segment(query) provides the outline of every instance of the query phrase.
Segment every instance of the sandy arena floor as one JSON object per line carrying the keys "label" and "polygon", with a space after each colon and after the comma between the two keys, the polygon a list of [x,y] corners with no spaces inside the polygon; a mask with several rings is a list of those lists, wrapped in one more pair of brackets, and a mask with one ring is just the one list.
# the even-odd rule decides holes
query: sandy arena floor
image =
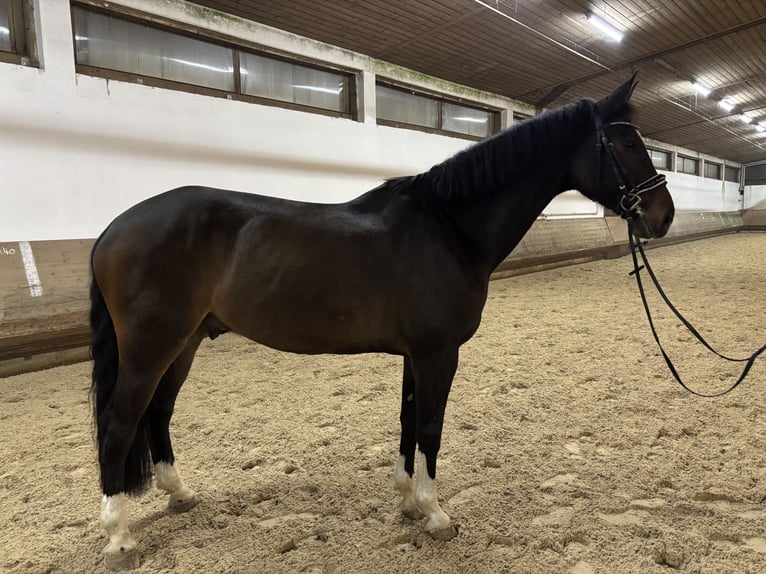
{"label": "sandy arena floor", "polygon": [[[480,331],[464,348],[448,408],[438,482],[444,508],[460,526],[460,536],[447,543],[436,542],[400,514],[391,476],[398,449],[401,360],[387,355],[304,357],[279,353],[230,335],[204,343],[180,398],[172,428],[180,469],[202,500],[188,514],[172,515],[165,510],[166,496],[155,490],[131,502],[131,528],[141,544],[142,573],[497,573],[666,573],[670,571],[716,573],[766,573],[766,357],[758,360],[745,384],[725,398],[700,400],[675,384],[652,341],[629,270],[629,259],[623,258],[494,281]],[[0,568],[13,574],[102,572],[100,553],[106,539],[98,520],[100,498],[88,408],[89,364],[80,364],[0,380]],[[766,342],[766,234],[748,233],[651,250],[651,260],[670,296],[714,345],[735,356],[748,354]],[[706,354],[666,311],[657,322],[684,377],[701,392],[723,389],[733,381],[740,368]]]}

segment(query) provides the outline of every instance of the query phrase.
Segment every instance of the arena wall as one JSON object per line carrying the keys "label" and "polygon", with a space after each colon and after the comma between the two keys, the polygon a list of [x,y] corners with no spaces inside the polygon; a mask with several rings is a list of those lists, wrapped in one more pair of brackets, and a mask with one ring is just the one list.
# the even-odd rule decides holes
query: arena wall
{"label": "arena wall", "polygon": [[[345,201],[375,186],[387,177],[417,173],[449,157],[473,142],[448,136],[377,125],[375,118],[375,79],[377,75],[500,110],[503,126],[511,124],[514,112],[533,113],[528,105],[429,77],[364,56],[194,6],[180,0],[120,0],[121,5],[248,41],[351,70],[357,75],[360,115],[358,121],[93,77],[75,72],[69,2],[36,2],[40,68],[0,62],[0,171],[3,175],[0,215],[0,376],[87,358],[87,299],[89,251],[95,238],[113,217],[136,202],[179,185],[200,184],[317,202]],[[498,268],[498,276],[623,254],[626,249],[625,223],[572,190],[552,202],[509,259]],[[741,197],[737,184],[667,171],[668,182],[679,212],[667,242],[737,230],[757,216],[739,210],[766,199],[763,189],[749,189]],[[651,140],[647,143],[695,157],[726,162]]]}
{"label": "arena wall", "polygon": [[744,208],[750,210],[762,210],[766,209],[766,185],[749,185],[744,187],[744,195],[743,200]]}

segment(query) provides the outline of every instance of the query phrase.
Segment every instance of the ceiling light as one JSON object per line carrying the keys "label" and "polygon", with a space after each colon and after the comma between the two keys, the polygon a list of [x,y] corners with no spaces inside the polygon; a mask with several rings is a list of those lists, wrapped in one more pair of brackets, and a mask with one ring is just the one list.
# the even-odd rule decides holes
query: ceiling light
{"label": "ceiling light", "polygon": [[693,87],[695,88],[696,92],[700,94],[704,97],[707,97],[712,91],[713,89],[698,81],[693,82]]}
{"label": "ceiling light", "polygon": [[760,124],[756,125],[756,130],[759,132],[766,132],[766,128],[764,125]]}
{"label": "ceiling light", "polygon": [[744,113],[739,115],[739,118],[743,123],[748,124],[752,122],[752,118]]}
{"label": "ceiling light", "polygon": [[484,118],[455,116],[455,117],[451,118],[456,121],[459,121],[475,123],[487,123],[488,119],[488,118],[484,117]]}
{"label": "ceiling light", "polygon": [[730,112],[734,109],[735,105],[734,101],[729,98],[724,98],[718,102],[718,106],[725,112]]}
{"label": "ceiling light", "polygon": [[616,28],[594,13],[590,12],[588,15],[588,21],[592,26],[619,43],[624,36],[624,32]]}

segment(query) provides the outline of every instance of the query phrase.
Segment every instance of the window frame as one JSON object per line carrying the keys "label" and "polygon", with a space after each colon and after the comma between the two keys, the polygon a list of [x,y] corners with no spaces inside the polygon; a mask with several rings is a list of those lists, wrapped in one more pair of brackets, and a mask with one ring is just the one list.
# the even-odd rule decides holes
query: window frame
{"label": "window frame", "polygon": [[[721,163],[705,160],[703,167],[703,177],[710,179],[717,180],[719,181],[723,179],[723,167]],[[708,166],[715,166],[717,174],[715,178],[708,175]]]}
{"label": "window frame", "polygon": [[[138,10],[115,5],[101,0],[71,0],[70,11],[74,23],[74,11],[78,9],[97,13],[159,30],[226,48],[231,50],[235,91],[226,90],[107,68],[90,66],[76,61],[75,30],[72,25],[72,48],[74,53],[76,73],[106,79],[195,94],[294,110],[335,117],[358,120],[357,89],[357,75],[355,71],[289,55],[272,52],[259,46],[214,32],[190,26]],[[343,76],[345,83],[344,111],[339,111],[276,99],[241,93],[240,53],[246,53]]]}
{"label": "window frame", "polygon": [[[723,174],[723,180],[726,182],[735,183],[739,184],[741,175],[741,168],[740,167],[725,165],[724,163]],[[728,170],[733,170],[735,175],[735,179],[729,179],[726,174]]]}
{"label": "window frame", "polygon": [[[377,90],[379,86],[436,101],[438,106],[437,123],[437,128],[382,118],[376,113],[376,121],[377,125],[406,129],[441,135],[445,135],[478,142],[493,136],[500,131],[500,110],[489,106],[439,93],[425,89],[417,88],[386,78],[376,78],[375,86],[377,99]],[[460,132],[443,129],[443,103],[453,104],[489,113],[489,135],[484,137],[474,136]]]}
{"label": "window frame", "polygon": [[10,0],[8,4],[9,8],[9,27],[11,46],[9,51],[0,50],[0,62],[29,66],[37,64],[37,55],[33,21],[33,7],[30,0]]}
{"label": "window frame", "polygon": [[[672,163],[673,155],[671,151],[653,147],[647,146],[647,151],[663,154],[667,160],[665,167],[659,167],[655,165],[655,169],[660,169],[664,171],[671,171],[671,167]],[[654,166],[654,161],[650,152],[650,158]]]}
{"label": "window frame", "polygon": [[[677,154],[675,170],[677,173],[681,173],[689,175],[700,176],[700,166],[701,160],[698,158],[696,158],[682,154]],[[695,166],[695,171],[693,172],[686,171],[682,169],[680,171],[678,168],[678,160],[687,160],[693,162]]]}

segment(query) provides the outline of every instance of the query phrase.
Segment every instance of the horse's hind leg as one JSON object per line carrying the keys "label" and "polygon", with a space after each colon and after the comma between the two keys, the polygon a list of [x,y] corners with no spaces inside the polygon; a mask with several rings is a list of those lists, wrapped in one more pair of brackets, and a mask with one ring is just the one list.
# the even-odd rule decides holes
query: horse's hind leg
{"label": "horse's hind leg", "polygon": [[402,497],[401,509],[404,515],[411,519],[419,519],[424,516],[416,506],[415,496],[414,461],[415,456],[416,440],[415,380],[411,365],[410,359],[405,356],[404,361],[400,421],[402,426],[399,454],[394,475],[394,482]]}
{"label": "horse's hind leg", "polygon": [[163,375],[181,352],[194,331],[194,326],[184,334],[182,330],[159,324],[141,325],[133,324],[131,332],[124,332],[120,340],[118,372],[114,386],[100,402],[97,424],[98,428],[99,458],[103,494],[101,520],[110,541],[104,550],[104,559],[106,567],[117,570],[136,567],[138,563],[137,542],[128,529],[125,495],[142,493],[151,481],[151,426],[148,408]]}
{"label": "horse's hind leg", "polygon": [[137,542],[128,529],[125,494],[138,494],[144,490],[151,477],[151,470],[148,458],[147,433],[145,412],[161,376],[164,365],[153,368],[135,366],[129,361],[121,358],[116,384],[110,400],[98,417],[99,439],[99,457],[103,495],[101,511],[101,522],[110,540],[104,551],[105,564],[109,569],[119,570],[136,567],[139,563],[136,552]]}
{"label": "horse's hind leg", "polygon": [[156,486],[169,494],[168,508],[174,512],[185,512],[197,505],[198,500],[194,492],[185,485],[180,475],[175,459],[169,431],[169,426],[177,396],[188,375],[195,353],[207,333],[201,328],[189,341],[184,349],[165,372],[155,392],[147,411],[149,419],[149,441],[155,470]]}

